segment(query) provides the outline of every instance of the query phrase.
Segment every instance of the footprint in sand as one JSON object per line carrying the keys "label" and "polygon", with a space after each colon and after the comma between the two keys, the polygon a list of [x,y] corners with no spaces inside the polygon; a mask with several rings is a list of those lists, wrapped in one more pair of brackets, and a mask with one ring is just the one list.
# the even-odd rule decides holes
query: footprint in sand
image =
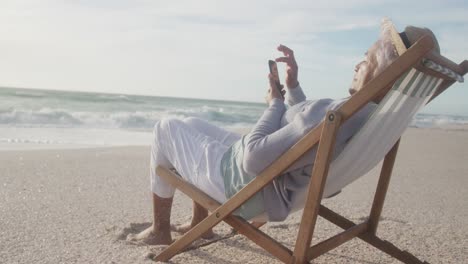
{"label": "footprint in sand", "polygon": [[118,240],[124,240],[128,242],[132,242],[130,241],[128,241],[127,238],[130,235],[134,235],[138,234],[152,225],[150,222],[146,222],[148,223],[130,223],[129,227],[124,227],[123,229],[116,233],[115,238],[116,242]]}

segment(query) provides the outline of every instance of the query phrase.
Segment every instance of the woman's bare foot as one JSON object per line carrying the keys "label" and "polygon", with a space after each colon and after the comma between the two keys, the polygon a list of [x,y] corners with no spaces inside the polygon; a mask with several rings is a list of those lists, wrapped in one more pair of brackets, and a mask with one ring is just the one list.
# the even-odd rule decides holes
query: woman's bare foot
{"label": "woman's bare foot", "polygon": [[[171,230],[181,233],[185,233],[195,226],[203,220],[208,216],[208,210],[203,207],[194,201],[193,202],[193,213],[192,217],[191,222],[179,225],[171,225]],[[214,237],[214,233],[212,229],[210,229],[202,235],[202,238],[206,239],[210,239]]]}
{"label": "woman's bare foot", "polygon": [[146,244],[151,245],[168,245],[172,243],[172,240],[170,228],[170,218],[173,198],[164,198],[160,197],[153,193],[153,223],[151,226],[137,234],[129,234],[127,237],[127,241]]}
{"label": "woman's bare foot", "polygon": [[171,235],[170,230],[164,231],[166,230],[161,230],[155,231],[153,226],[148,227],[148,228],[137,234],[129,234],[127,237],[127,241],[142,243],[150,245],[168,245],[172,243],[172,239]]}
{"label": "woman's bare foot", "polygon": [[[184,234],[187,232],[197,224],[199,223],[193,223],[193,220],[192,222],[183,224],[175,225],[171,225],[171,230],[176,232]],[[210,239],[214,237],[215,235],[215,234],[212,229],[210,229],[202,235],[202,238],[206,239]]]}

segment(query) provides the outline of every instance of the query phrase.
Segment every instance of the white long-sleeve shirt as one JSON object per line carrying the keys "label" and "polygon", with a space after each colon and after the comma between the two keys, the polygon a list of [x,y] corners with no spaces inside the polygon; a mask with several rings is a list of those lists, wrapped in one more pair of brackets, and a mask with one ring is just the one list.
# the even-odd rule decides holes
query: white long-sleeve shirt
{"label": "white long-sleeve shirt", "polygon": [[[307,101],[300,86],[289,90],[287,101],[291,108],[287,109],[283,101],[278,99],[273,99],[250,133],[245,136],[234,146],[235,150],[224,155],[233,156],[231,159],[223,158],[222,167],[225,177],[225,183],[226,195],[229,197],[239,190],[296,143],[323,120],[328,111],[335,110],[350,98],[337,100],[323,99]],[[263,200],[264,209],[268,215],[270,221],[281,221],[287,216],[299,197],[295,194],[301,193],[307,188],[316,154],[317,147],[314,147],[287,169],[286,173],[278,177],[262,191],[263,197],[257,201]],[[352,136],[356,133],[376,107],[376,104],[370,103],[365,106],[344,123],[338,132],[335,145],[334,158],[338,155]]]}

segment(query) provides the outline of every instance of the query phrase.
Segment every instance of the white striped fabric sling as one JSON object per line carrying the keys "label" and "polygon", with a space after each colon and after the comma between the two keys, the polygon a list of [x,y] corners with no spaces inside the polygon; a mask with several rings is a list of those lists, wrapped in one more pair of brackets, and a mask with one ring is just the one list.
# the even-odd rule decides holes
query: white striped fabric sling
{"label": "white striped fabric sling", "polygon": [[[398,80],[380,103],[378,107],[358,133],[353,137],[340,154],[331,164],[324,191],[324,198],[339,191],[344,187],[368,172],[380,162],[401,136],[416,114],[431,98],[443,80],[412,68],[401,77]],[[426,67],[436,71],[460,82],[463,82],[463,77],[446,68],[426,59],[423,63]]]}

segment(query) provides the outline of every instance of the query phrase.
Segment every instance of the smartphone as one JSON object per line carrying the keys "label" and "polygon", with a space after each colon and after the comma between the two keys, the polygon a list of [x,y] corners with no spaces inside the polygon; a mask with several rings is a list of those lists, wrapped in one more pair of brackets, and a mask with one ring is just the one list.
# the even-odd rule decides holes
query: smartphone
{"label": "smartphone", "polygon": [[277,64],[275,61],[271,60],[268,61],[270,73],[272,74],[275,81],[276,87],[283,98],[283,96],[281,90],[281,83],[280,83],[278,71]]}

